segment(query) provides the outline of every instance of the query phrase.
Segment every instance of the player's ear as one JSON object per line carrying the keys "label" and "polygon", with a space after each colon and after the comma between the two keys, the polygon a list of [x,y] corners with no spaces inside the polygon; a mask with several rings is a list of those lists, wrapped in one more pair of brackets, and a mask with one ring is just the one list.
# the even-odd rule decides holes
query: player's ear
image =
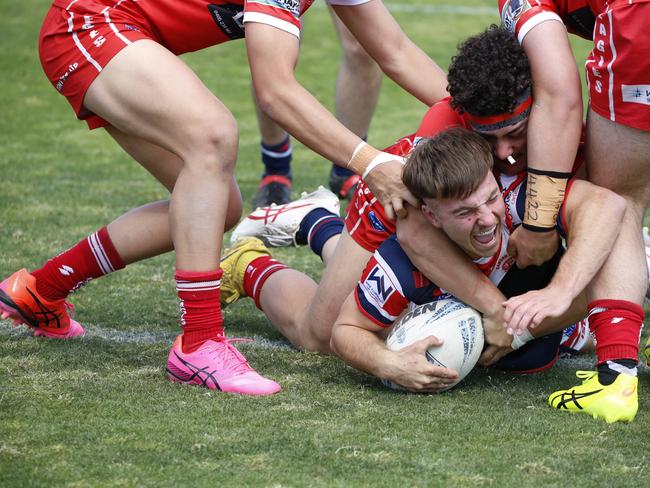
{"label": "player's ear", "polygon": [[433,209],[425,202],[421,207],[421,211],[429,223],[435,227],[440,228],[442,227],[434,209]]}

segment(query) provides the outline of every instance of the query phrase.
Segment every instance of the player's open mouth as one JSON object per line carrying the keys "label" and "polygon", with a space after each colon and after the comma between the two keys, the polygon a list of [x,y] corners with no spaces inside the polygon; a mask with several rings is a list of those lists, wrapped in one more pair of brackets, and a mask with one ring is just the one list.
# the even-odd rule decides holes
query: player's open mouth
{"label": "player's open mouth", "polygon": [[481,232],[475,233],[472,237],[482,246],[489,246],[493,244],[496,240],[496,232],[498,227],[495,223],[495,225]]}

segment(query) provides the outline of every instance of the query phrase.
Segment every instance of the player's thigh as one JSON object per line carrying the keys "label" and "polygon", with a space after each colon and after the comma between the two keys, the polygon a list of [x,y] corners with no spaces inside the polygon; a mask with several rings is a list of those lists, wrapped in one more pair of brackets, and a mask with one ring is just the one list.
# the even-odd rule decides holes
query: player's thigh
{"label": "player's thigh", "polygon": [[176,154],[186,161],[186,156],[207,150],[223,141],[227,141],[231,147],[226,149],[233,154],[223,155],[234,161],[236,153],[237,135],[236,124],[230,112],[207,88],[186,64],[158,43],[145,39],[128,45],[113,58],[92,83],[86,93],[84,100],[85,107],[103,118],[122,132],[147,140]]}
{"label": "player's thigh", "polygon": [[588,177],[591,182],[610,189],[636,202],[641,206],[647,206],[650,199],[650,132],[644,131],[613,122],[590,110],[587,123],[586,156]]}
{"label": "player's thigh", "polygon": [[308,318],[320,322],[320,326],[331,328],[345,299],[354,288],[360,277],[372,253],[364,249],[351,238],[346,230],[344,230],[338,243],[334,255],[325,269],[313,300],[307,312]]}

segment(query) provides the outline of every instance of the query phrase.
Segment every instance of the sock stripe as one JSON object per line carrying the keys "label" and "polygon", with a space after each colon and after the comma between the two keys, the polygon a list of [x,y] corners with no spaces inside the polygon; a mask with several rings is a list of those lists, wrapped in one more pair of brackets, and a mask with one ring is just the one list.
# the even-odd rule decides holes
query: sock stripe
{"label": "sock stripe", "polygon": [[261,146],[261,152],[265,155],[274,158],[284,158],[290,156],[292,152],[292,148],[289,144],[289,148],[284,151],[278,152],[280,151],[274,151],[267,149],[263,146]]}
{"label": "sock stripe", "polygon": [[210,281],[193,282],[191,281],[177,281],[177,291],[207,291],[217,289],[221,286],[221,280],[212,280]]}
{"label": "sock stripe", "polygon": [[310,228],[307,234],[307,242],[311,247],[311,240],[315,230],[317,230],[317,229],[320,225],[324,221],[331,219],[338,220],[342,220],[338,217],[333,215],[327,215],[317,219]]}
{"label": "sock stripe", "polygon": [[277,264],[274,264],[265,269],[258,277],[254,284],[252,289],[253,291],[253,297],[258,297],[258,289],[257,289],[260,284],[265,282],[267,276],[281,269],[287,268],[287,266],[283,264],[278,262]]}
{"label": "sock stripe", "polygon": [[102,244],[97,231],[88,237],[88,242],[91,250],[95,259],[103,274],[107,274],[111,272],[115,271],[102,245]]}

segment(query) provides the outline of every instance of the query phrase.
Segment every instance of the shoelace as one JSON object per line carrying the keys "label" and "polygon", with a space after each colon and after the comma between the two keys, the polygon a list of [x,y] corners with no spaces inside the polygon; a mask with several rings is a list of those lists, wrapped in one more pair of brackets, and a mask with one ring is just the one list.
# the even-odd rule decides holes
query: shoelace
{"label": "shoelace", "polygon": [[224,337],[220,337],[218,343],[210,347],[214,351],[221,362],[236,375],[239,375],[247,373],[253,370],[244,357],[232,343],[235,342],[253,342],[253,339],[237,338],[228,339]]}

